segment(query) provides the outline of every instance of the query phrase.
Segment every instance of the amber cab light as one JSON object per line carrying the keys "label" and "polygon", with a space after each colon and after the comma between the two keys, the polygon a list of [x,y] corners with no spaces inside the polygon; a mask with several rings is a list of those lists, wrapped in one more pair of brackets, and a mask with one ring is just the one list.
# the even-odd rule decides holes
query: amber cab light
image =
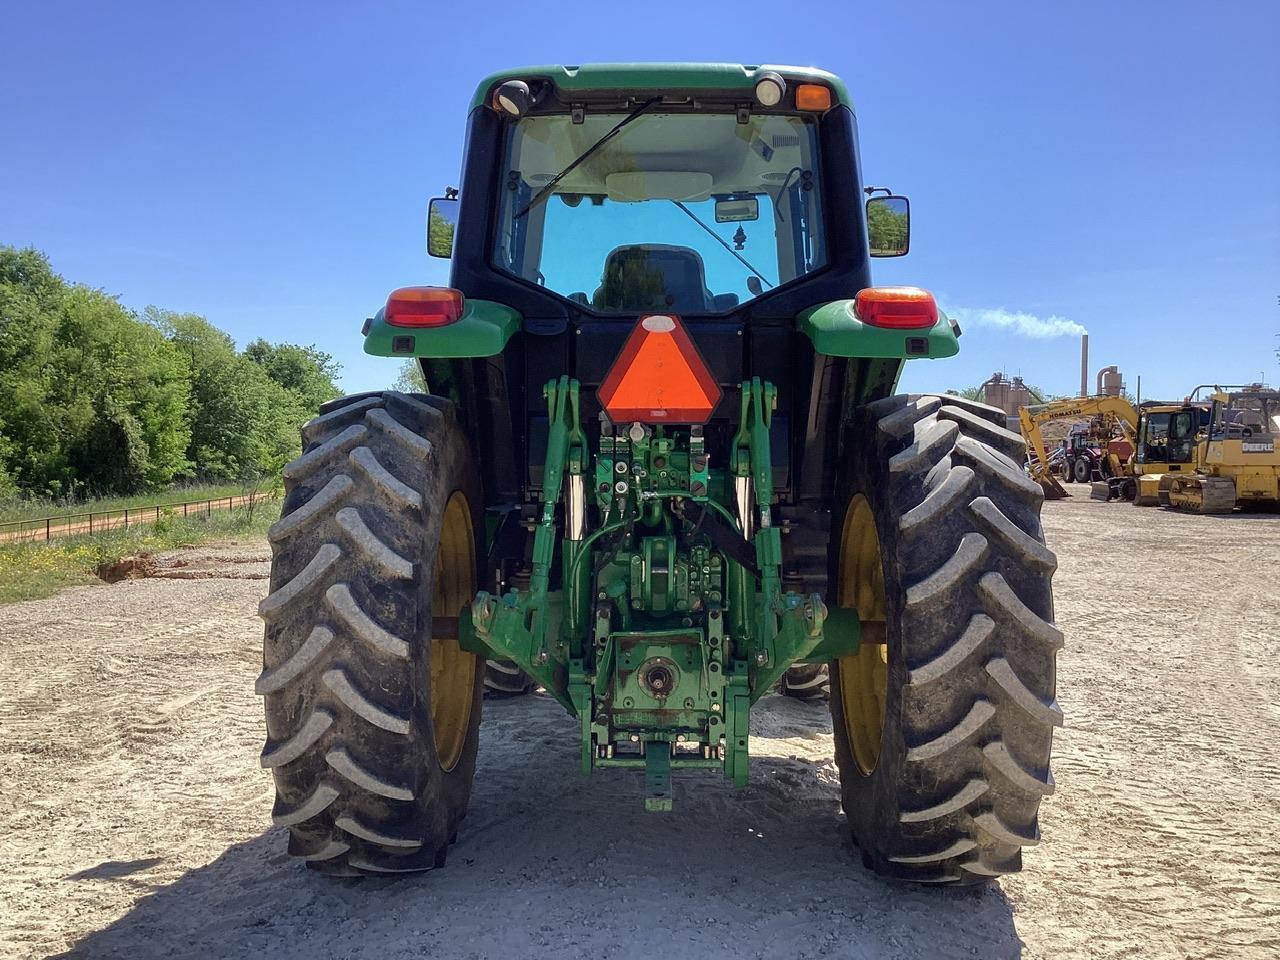
{"label": "amber cab light", "polygon": [[706,423],[720,399],[721,390],[678,316],[651,315],[640,318],[600,386],[597,396],[613,423]]}
{"label": "amber cab light", "polygon": [[387,301],[383,319],[392,326],[420,328],[445,326],[458,321],[462,316],[464,297],[460,291],[452,288],[428,287],[421,286],[400,288],[392,292]]}
{"label": "amber cab light", "polygon": [[938,309],[932,293],[917,287],[874,287],[861,290],[856,296],[855,305],[856,316],[865,323],[882,328],[907,329],[919,329],[933,326],[938,320]]}
{"label": "amber cab light", "polygon": [[824,111],[830,108],[832,104],[832,97],[830,88],[819,84],[799,84],[796,89],[796,109],[810,111]]}

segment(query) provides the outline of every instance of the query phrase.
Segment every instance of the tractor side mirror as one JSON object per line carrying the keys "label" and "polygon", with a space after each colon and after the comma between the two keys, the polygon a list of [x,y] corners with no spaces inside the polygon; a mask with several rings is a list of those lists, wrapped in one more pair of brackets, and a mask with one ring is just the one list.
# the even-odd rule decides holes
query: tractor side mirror
{"label": "tractor side mirror", "polygon": [[872,197],[866,201],[866,211],[870,256],[875,257],[897,257],[908,253],[910,237],[909,202],[905,196],[890,195]]}
{"label": "tractor side mirror", "polygon": [[451,257],[455,231],[458,222],[460,203],[456,198],[437,197],[430,200],[427,221],[427,251],[432,257],[447,258]]}

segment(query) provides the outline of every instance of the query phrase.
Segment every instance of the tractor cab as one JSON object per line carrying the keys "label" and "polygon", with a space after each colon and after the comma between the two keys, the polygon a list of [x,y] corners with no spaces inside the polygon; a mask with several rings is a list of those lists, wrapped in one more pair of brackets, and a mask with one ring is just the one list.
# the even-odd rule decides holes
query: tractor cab
{"label": "tractor cab", "polygon": [[[554,421],[542,397],[545,384],[565,374],[576,380],[587,447],[617,424],[601,402],[602,388],[642,318],[663,316],[689,340],[676,373],[679,383],[705,375],[716,386],[714,406],[698,420],[709,456],[724,464],[742,427],[743,385],[755,377],[778,388],[770,410],[771,486],[797,560],[788,565],[804,589],[825,590],[827,530],[814,526],[812,505],[834,494],[842,412],[854,402],[891,394],[906,358],[942,358],[958,352],[958,326],[940,314],[928,293],[878,294],[870,281],[870,258],[901,256],[909,249],[909,201],[883,188],[862,188],[853,110],[844,83],[829,73],[808,68],[724,65],[587,65],[506,71],[482,80],[471,106],[461,186],[430,202],[427,252],[451,260],[450,286],[428,294],[398,290],[366,327],[366,352],[417,358],[432,390],[457,399],[476,443],[489,507],[523,506],[520,512],[506,510],[491,551],[494,565],[522,566],[529,515],[544,490],[546,445]],[[453,298],[438,323],[418,325],[417,296]],[[645,414],[653,423],[680,427],[679,400],[668,396]]]}

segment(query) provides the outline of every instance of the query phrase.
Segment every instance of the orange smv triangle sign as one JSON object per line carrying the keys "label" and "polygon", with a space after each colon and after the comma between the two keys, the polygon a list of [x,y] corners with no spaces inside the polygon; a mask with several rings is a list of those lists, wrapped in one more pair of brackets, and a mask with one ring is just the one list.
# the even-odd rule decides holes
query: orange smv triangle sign
{"label": "orange smv triangle sign", "polygon": [[722,393],[679,317],[666,315],[652,315],[641,318],[631,332],[621,352],[601,384],[597,395],[614,424],[631,422],[700,424],[707,422]]}

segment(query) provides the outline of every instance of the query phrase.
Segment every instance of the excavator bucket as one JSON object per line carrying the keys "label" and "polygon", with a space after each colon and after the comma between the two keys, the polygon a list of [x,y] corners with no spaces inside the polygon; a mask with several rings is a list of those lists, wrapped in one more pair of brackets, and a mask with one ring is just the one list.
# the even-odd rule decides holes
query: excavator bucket
{"label": "excavator bucket", "polygon": [[1052,473],[1040,478],[1036,478],[1038,482],[1044,491],[1046,500],[1061,500],[1069,497],[1070,495]]}

